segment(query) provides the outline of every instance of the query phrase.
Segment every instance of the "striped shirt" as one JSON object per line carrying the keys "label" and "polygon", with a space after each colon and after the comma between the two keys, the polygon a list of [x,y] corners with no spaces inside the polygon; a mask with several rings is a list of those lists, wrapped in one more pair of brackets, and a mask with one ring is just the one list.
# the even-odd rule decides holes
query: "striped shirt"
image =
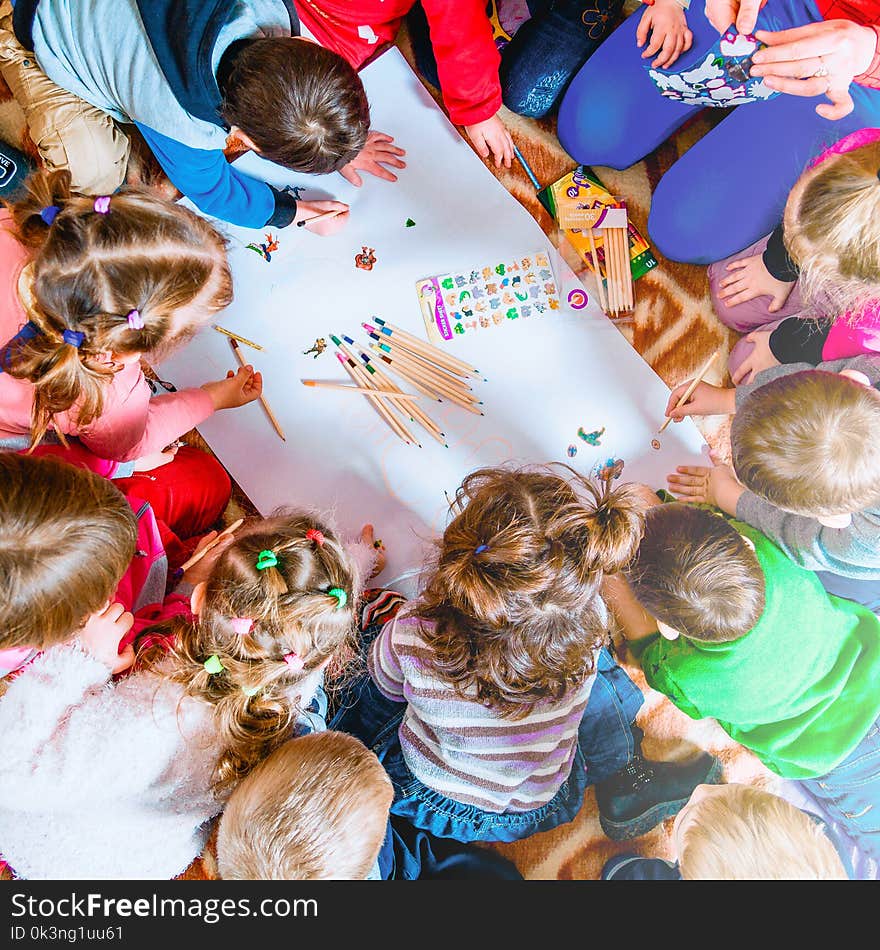
{"label": "striped shirt", "polygon": [[412,774],[427,786],[452,800],[498,814],[524,812],[540,807],[551,800],[571,773],[579,726],[595,676],[593,674],[559,701],[540,702],[525,718],[510,720],[471,697],[459,695],[450,685],[425,669],[430,650],[422,636],[421,626],[426,622],[410,617],[396,617],[384,626],[372,646],[368,660],[369,672],[379,690],[389,699],[409,704],[398,734],[404,758]]}

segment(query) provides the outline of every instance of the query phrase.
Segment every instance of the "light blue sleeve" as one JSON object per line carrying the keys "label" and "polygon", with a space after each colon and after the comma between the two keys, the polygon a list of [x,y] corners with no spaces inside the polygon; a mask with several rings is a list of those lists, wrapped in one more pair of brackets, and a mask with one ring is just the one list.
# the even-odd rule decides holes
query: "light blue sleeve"
{"label": "light blue sleeve", "polygon": [[265,183],[240,173],[226,161],[222,151],[195,149],[163,135],[148,126],[135,123],[172,183],[204,213],[242,227],[261,228],[269,222],[275,211],[275,191]]}

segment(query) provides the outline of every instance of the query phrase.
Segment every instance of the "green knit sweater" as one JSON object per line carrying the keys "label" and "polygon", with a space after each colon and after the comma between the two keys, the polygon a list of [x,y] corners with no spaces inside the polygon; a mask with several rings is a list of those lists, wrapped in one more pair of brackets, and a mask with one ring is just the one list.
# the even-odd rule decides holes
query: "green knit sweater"
{"label": "green knit sweater", "polygon": [[766,607],[757,625],[738,641],[716,644],[701,643],[681,637],[671,642],[658,636],[633,643],[650,686],[668,696],[675,705],[694,719],[713,717],[732,738],[754,752],[771,770],[787,778],[811,778],[827,774],[853,751],[880,715],[880,619],[865,607],[827,594],[815,574],[794,564],[768,539],[745,523],[732,520],[731,524],[754,544],[766,583]]}

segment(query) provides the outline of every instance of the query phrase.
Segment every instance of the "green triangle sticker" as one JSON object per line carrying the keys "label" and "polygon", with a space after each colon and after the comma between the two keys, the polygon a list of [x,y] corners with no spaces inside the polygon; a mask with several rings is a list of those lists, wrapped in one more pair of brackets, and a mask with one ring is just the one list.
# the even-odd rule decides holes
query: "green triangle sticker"
{"label": "green triangle sticker", "polygon": [[407,218],[405,223],[405,227],[409,228],[415,226],[415,221],[410,218]]}

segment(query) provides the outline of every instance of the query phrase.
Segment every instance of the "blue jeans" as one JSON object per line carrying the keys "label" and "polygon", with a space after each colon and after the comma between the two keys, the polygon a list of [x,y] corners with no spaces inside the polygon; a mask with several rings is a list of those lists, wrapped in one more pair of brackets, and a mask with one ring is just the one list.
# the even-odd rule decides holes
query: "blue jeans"
{"label": "blue jeans", "polygon": [[880,580],[876,579],[866,580],[855,579],[819,570],[816,574],[826,591],[831,594],[861,604],[876,613],[880,612]]}
{"label": "blue jeans", "polygon": [[0,198],[7,200],[13,200],[20,197],[26,177],[35,167],[33,162],[17,149],[0,140]]}
{"label": "blue jeans", "polygon": [[[651,239],[664,257],[703,265],[727,258],[771,232],[779,222],[789,191],[810,160],[830,144],[856,130],[880,125],[880,91],[853,84],[849,88],[855,104],[854,112],[832,123],[815,114],[815,106],[825,99],[780,95],[770,100],[736,107],[668,170],[654,192],[648,227]],[[695,113],[695,107],[664,99],[649,78],[635,41],[636,30],[643,11],[637,9],[595,52],[573,80],[560,106],[558,132],[562,145],[579,163],[625,168],[637,162],[662,143]],[[777,31],[822,20],[814,0],[769,0],[758,17],[758,27]],[[702,3],[694,3],[686,15],[694,37],[692,49],[673,65],[675,69],[698,64],[719,36],[705,17]]]}
{"label": "blue jeans", "polygon": [[[641,739],[641,732],[631,725],[644,699],[641,693],[604,648],[597,659],[597,675],[580,726],[573,764],[568,778],[550,802],[526,812],[499,814],[460,803],[428,787],[413,775],[405,762],[398,734],[407,704],[391,701],[382,695],[368,676],[363,677],[345,692],[339,709],[330,722],[330,728],[355,735],[376,753],[395,785],[391,813],[440,838],[453,838],[461,842],[518,840],[573,820],[581,808],[586,788],[618,771],[630,760]],[[365,651],[379,631],[375,627],[362,631]]]}
{"label": "blue jeans", "polygon": [[852,753],[828,774],[816,779],[802,780],[802,784],[811,796],[819,800],[834,821],[840,822],[847,834],[855,840],[861,849],[875,859],[880,859],[880,721],[877,721]]}

